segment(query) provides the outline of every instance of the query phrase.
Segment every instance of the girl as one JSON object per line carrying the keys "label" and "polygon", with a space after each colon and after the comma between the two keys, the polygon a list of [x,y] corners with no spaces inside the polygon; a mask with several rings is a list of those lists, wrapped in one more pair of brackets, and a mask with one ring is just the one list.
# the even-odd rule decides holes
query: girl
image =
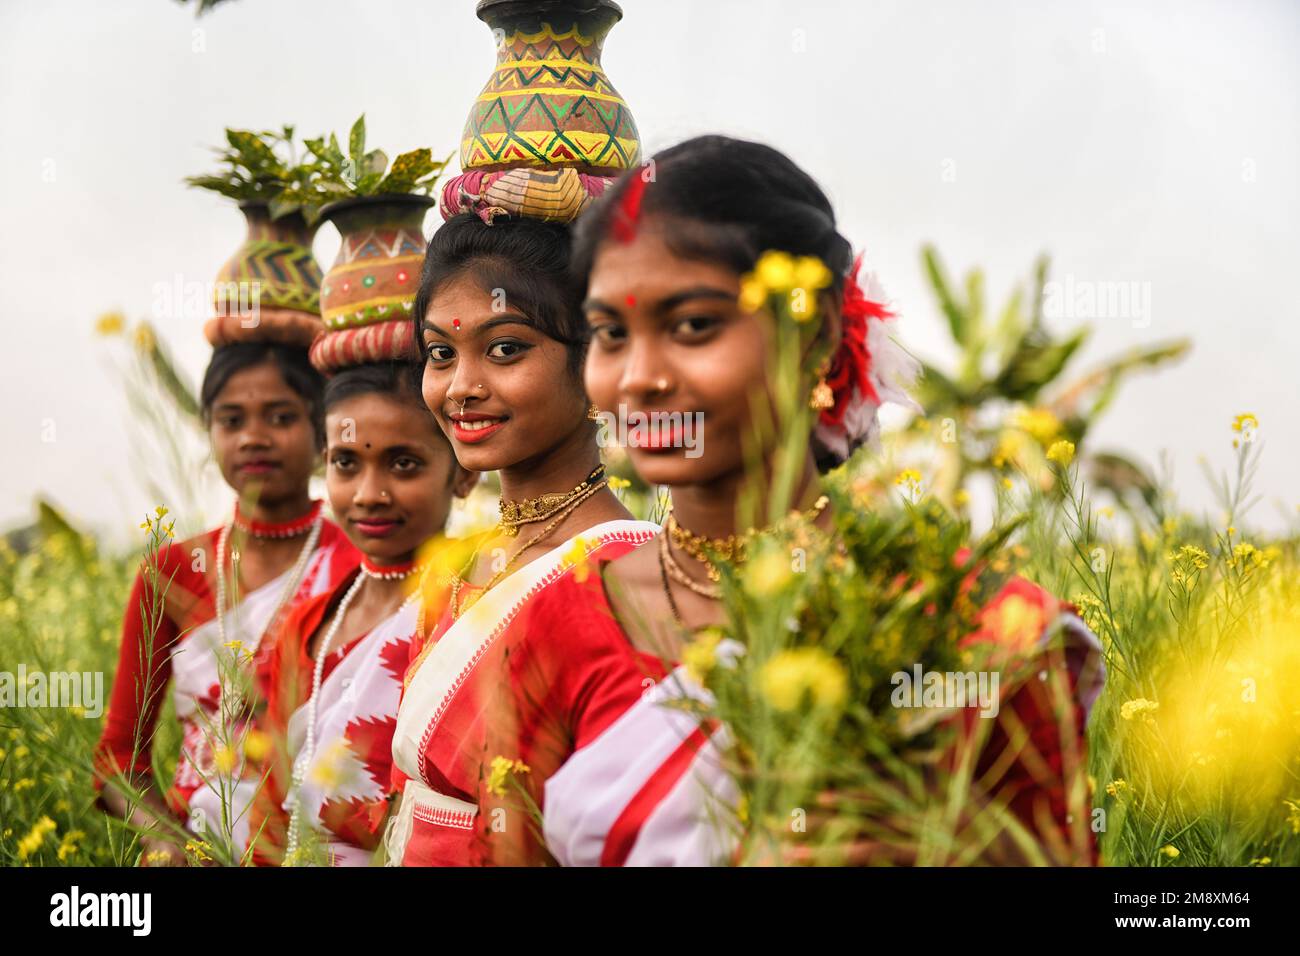
{"label": "girl", "polygon": [[[247,807],[257,786],[233,760],[231,743],[243,738],[243,721],[226,728],[227,718],[244,707],[221,702],[224,667],[244,668],[259,652],[263,633],[300,600],[332,588],[359,558],[336,526],[321,515],[321,502],[310,499],[307,486],[321,445],[321,378],[310,365],[302,342],[247,341],[218,344],[201,385],[201,404],[218,466],[237,498],[232,521],[186,542],[169,542],[158,552],[156,566],[138,573],[126,608],[118,667],[104,729],[95,754],[100,806],[137,827],[156,829],[160,821],[178,813],[194,833],[214,846],[219,841],[238,849],[248,842]],[[169,682],[183,735],[173,782],[164,799],[152,784],[152,744],[163,692]],[[170,865],[186,861],[175,840],[154,832],[141,840],[146,865]],[[106,780],[123,777],[145,796],[137,805],[118,787],[103,788]]]}
{"label": "girl", "polygon": [[656,526],[633,520],[608,487],[581,375],[585,338],[577,290],[568,275],[570,234],[563,224],[497,216],[492,224],[465,212],[446,221],[429,242],[414,314],[425,357],[423,398],[450,441],[460,465],[475,471],[500,471],[500,526],[481,540],[475,558],[455,571],[446,590],[426,599],[439,615],[407,678],[392,749],[403,799],[390,831],[389,859],[407,865],[460,865],[485,862],[482,850],[487,832],[501,822],[478,813],[484,797],[485,706],[496,691],[496,648],[507,646],[519,611],[590,556],[614,555],[649,538]]}
{"label": "girl", "polygon": [[392,732],[404,672],[416,626],[416,607],[408,596],[418,549],[443,529],[454,496],[467,495],[477,477],[460,466],[420,395],[420,370],[410,362],[390,361],[350,367],[330,379],[325,393],[328,491],[333,511],[362,555],[361,566],[330,591],[300,605],[278,636],[267,670],[268,730],[275,753],[267,785],[255,803],[252,825],[257,863],[277,863],[314,840],[323,840],[333,864],[366,865],[376,847],[390,780]]}
{"label": "girl", "polygon": [[[510,765],[515,781],[542,809],[544,849],[561,864],[706,864],[726,861],[734,844],[708,795],[734,805],[734,786],[722,767],[716,734],[668,704],[678,693],[700,694],[684,668],[674,668],[687,634],[725,620],[708,555],[737,531],[738,504],[746,493],[768,494],[747,469],[745,448],[758,402],[771,401],[772,317],[742,300],[742,281],[767,249],[818,258],[831,269],[818,313],[826,317],[803,363],[810,402],[820,410],[796,478],[792,502],[818,527],[832,527],[818,475],[841,462],[876,431],[876,410],[882,400],[908,401],[902,389],[911,363],[885,335],[886,312],[858,286],[848,242],[836,230],[834,213],[820,187],[785,156],[765,146],[712,135],[687,141],[654,157],[655,178],[628,175],[580,220],[574,267],[587,278],[584,311],[593,337],[584,369],[587,391],[601,410],[703,418],[700,454],[664,442],[628,449],[633,465],[647,482],[671,487],[673,511],[655,539],[597,568],[583,581],[571,577],[532,604],[524,636],[511,649],[506,681],[514,700],[496,749]],[[1071,657],[1078,752],[1088,710],[1101,688],[1096,637],[1058,601],[1022,580],[997,599],[1031,609],[1044,637],[1061,625],[1077,653]],[[1012,771],[1013,807],[1032,828],[1045,808],[1078,858],[1088,855],[1086,821],[1070,821],[1061,789],[1022,767]],[[1013,699],[1018,714],[1029,726],[1048,766],[1061,769],[1062,738],[1051,711],[1028,688]],[[674,678],[649,686],[660,658],[667,658]],[[515,841],[502,838],[498,852],[518,859]],[[768,447],[759,475],[772,475],[774,448]],[[834,356],[828,367],[813,365],[816,352]],[[995,742],[985,756],[990,763],[1002,748]]]}

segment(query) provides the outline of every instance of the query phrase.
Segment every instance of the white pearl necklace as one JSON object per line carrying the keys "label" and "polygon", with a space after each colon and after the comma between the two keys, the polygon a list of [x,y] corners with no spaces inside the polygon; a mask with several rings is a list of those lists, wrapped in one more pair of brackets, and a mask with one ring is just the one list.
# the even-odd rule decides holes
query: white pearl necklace
{"label": "white pearl necklace", "polygon": [[[357,577],[340,602],[328,629],[320,641],[315,658],[311,693],[307,702],[307,722],[303,747],[293,766],[290,798],[293,803],[283,865],[298,865],[293,861],[300,844],[302,803],[299,795],[306,776],[307,768],[314,756],[319,693],[323,677],[324,664],[349,607],[367,579],[373,579],[389,581],[403,579],[415,574],[418,568],[401,571],[374,571],[362,564]],[[408,597],[399,607],[397,614],[415,599],[418,593]]]}
{"label": "white pearl necklace", "polygon": [[[318,515],[311,525],[306,541],[295,562],[288,580],[262,634],[258,635],[257,643],[260,644],[262,635],[273,629],[282,609],[296,591],[305,573],[306,567],[319,542],[323,524],[323,515]],[[231,523],[222,527],[217,546],[217,577],[218,591],[216,608],[219,638],[223,646],[228,643],[225,620],[227,589],[224,569]]]}

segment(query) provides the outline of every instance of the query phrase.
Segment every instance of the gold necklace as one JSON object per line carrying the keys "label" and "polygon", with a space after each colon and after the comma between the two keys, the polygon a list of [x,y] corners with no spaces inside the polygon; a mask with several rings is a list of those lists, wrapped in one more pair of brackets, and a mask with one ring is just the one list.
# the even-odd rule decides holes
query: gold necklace
{"label": "gold necklace", "polygon": [[499,500],[499,524],[502,532],[511,537],[518,536],[521,525],[545,520],[567,506],[578,496],[587,493],[604,474],[607,467],[602,462],[584,480],[567,493],[547,493],[534,498],[526,498],[519,501],[508,501],[503,498]]}
{"label": "gold necklace", "polygon": [[[689,575],[672,554],[667,535],[659,534],[659,553],[661,569],[664,573],[701,596],[714,600],[721,600],[722,590],[718,584],[705,584],[698,582]],[[671,601],[671,594],[666,578],[663,583]],[[676,614],[675,603],[673,609]]]}
{"label": "gold necklace", "polygon": [[[715,583],[720,581],[720,573],[714,563],[715,559],[737,564],[745,562],[748,545],[756,536],[769,532],[772,528],[756,529],[752,527],[742,534],[731,534],[723,538],[709,538],[694,533],[682,527],[677,521],[674,513],[670,511],[664,527],[675,546],[705,566],[709,580]],[[812,507],[800,516],[807,521],[815,520],[830,502],[826,495],[821,495]],[[667,556],[672,560],[671,552]]]}
{"label": "gold necklace", "polygon": [[453,576],[451,584],[450,607],[453,619],[458,618],[462,612],[470,607],[489,590],[507,575],[514,563],[523,553],[543,539],[584,501],[593,495],[608,483],[604,478],[589,486],[576,497],[571,499],[569,505],[537,535],[532,538],[509,558],[503,567],[492,576],[479,591],[468,596],[463,608],[460,604],[459,595],[464,582],[463,575],[475,562],[478,552],[476,551],[461,573]]}

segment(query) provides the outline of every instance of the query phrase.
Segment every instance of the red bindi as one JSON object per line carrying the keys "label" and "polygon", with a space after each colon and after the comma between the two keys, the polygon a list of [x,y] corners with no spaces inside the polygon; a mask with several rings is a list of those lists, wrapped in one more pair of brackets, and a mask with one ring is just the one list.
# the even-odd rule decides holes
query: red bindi
{"label": "red bindi", "polygon": [[452,318],[452,328],[455,330],[459,330],[461,326],[460,318]]}
{"label": "red bindi", "polygon": [[626,296],[626,305],[629,307],[635,307],[636,299],[634,295],[630,294]]}

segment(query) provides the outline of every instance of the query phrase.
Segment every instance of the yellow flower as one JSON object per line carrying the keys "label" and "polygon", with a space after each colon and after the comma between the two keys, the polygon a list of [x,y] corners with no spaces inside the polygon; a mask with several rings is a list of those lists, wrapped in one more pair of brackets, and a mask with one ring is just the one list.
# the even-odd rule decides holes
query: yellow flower
{"label": "yellow flower", "polygon": [[791,316],[798,322],[802,323],[811,320],[816,314],[816,308],[817,302],[815,293],[803,288],[797,288],[790,291],[789,296],[789,304]]}
{"label": "yellow flower", "polygon": [[169,859],[169,854],[164,850],[151,850],[145,856],[146,865],[161,865],[166,863]]}
{"label": "yellow flower", "polygon": [[960,508],[966,506],[970,501],[970,494],[965,488],[956,490],[953,500],[956,506]]}
{"label": "yellow flower", "polygon": [[1013,426],[1027,433],[1045,448],[1049,446],[1061,432],[1061,422],[1051,411],[1041,408],[1022,409],[1014,418]]}
{"label": "yellow flower", "polygon": [[813,647],[780,650],[762,666],[759,675],[760,688],[770,704],[778,710],[788,712],[797,710],[806,695],[811,696],[814,707],[832,709],[841,705],[847,694],[847,676],[841,664],[823,650]]}
{"label": "yellow flower", "polygon": [[689,676],[697,683],[703,685],[717,662],[716,650],[723,633],[719,628],[711,627],[703,630],[682,650],[682,662]]}
{"label": "yellow flower", "polygon": [[1002,487],[1006,490],[1011,490],[1013,487],[1013,483],[1011,479],[1004,476],[1001,481]]}
{"label": "yellow flower", "polygon": [[146,321],[142,321],[137,327],[134,336],[134,344],[137,350],[147,353],[152,352],[157,348],[157,339],[151,325]]}
{"label": "yellow flower", "polygon": [[1264,856],[1266,857],[1254,858],[1249,863],[1250,866],[1269,866],[1272,862],[1270,857]]}
{"label": "yellow flower", "polygon": [[1063,467],[1068,466],[1073,459],[1075,452],[1075,445],[1071,442],[1067,440],[1058,440],[1051,445],[1047,452],[1047,457],[1049,461],[1057,462]]}
{"label": "yellow flower", "polygon": [[13,788],[13,792],[16,794],[21,792],[26,789],[31,789],[35,787],[35,780],[32,778],[22,778],[15,782]]}
{"label": "yellow flower", "polygon": [[787,253],[770,249],[762,255],[758,261],[754,273],[769,291],[783,292],[792,289],[796,283],[796,268],[794,259]]}
{"label": "yellow flower", "polygon": [[1159,704],[1144,698],[1138,698],[1124,702],[1121,706],[1121,719],[1130,720],[1136,717],[1141,717],[1145,720],[1150,720],[1149,715],[1158,709]]}
{"label": "yellow flower", "polygon": [[155,513],[157,518],[161,519],[169,513],[169,509],[163,505],[156,506]]}
{"label": "yellow flower", "polygon": [[1174,845],[1165,845],[1160,852],[1170,859],[1175,859],[1180,856],[1180,852]]}
{"label": "yellow flower", "polygon": [[38,850],[45,840],[46,836],[57,828],[56,824],[49,816],[42,816],[34,825],[27,835],[18,842],[18,858],[25,860]]}
{"label": "yellow flower", "polygon": [[14,757],[16,761],[24,758],[29,755],[30,751],[28,747],[24,745],[19,745],[14,751]]}
{"label": "yellow flower", "polygon": [[1122,793],[1128,790],[1129,786],[1126,781],[1121,778],[1113,781],[1106,786],[1106,790],[1107,794],[1113,797],[1117,797]]}
{"label": "yellow flower", "polygon": [[220,744],[214,751],[214,764],[219,771],[223,773],[229,773],[233,770],[235,763],[235,755],[232,749]]}
{"label": "yellow flower", "polygon": [[311,771],[311,778],[326,794],[332,794],[338,791],[346,781],[348,766],[349,749],[346,739],[339,737],[321,755],[319,759],[315,761]]}
{"label": "yellow flower", "polygon": [[1108,519],[1113,519],[1115,515],[1114,507],[1109,506],[1104,506],[1097,509],[1099,515]]}
{"label": "yellow flower", "polygon": [[808,289],[811,294],[828,287],[832,284],[833,276],[829,268],[817,256],[800,256],[796,261],[794,267],[794,284],[796,288]]}
{"label": "yellow flower", "polygon": [[1283,801],[1289,811],[1287,822],[1290,826],[1293,834],[1300,835],[1300,801],[1295,801],[1287,799]]}
{"label": "yellow flower", "polygon": [[779,592],[789,584],[793,574],[789,560],[776,549],[768,549],[746,564],[744,570],[744,586],[747,593],[757,598],[769,597]]}
{"label": "yellow flower", "polygon": [[589,544],[585,538],[580,536],[574,540],[573,546],[564,554],[564,559],[572,565],[574,578],[577,583],[582,583],[587,579],[589,572],[589,565],[587,556],[590,549]]}
{"label": "yellow flower", "polygon": [[96,333],[103,336],[119,335],[125,327],[125,319],[121,311],[111,311],[103,314],[97,319],[95,329]]}
{"label": "yellow flower", "polygon": [[244,752],[247,758],[255,762],[259,762],[271,751],[271,739],[269,734],[252,728],[246,735],[244,741]]}
{"label": "yellow flower", "polygon": [[1231,559],[1228,563],[1229,567],[1236,568],[1239,564],[1244,568],[1265,568],[1270,563],[1268,557],[1253,545],[1249,543],[1244,542],[1234,546]]}
{"label": "yellow flower", "polygon": [[914,469],[906,469],[898,474],[895,480],[896,485],[900,485],[908,484],[919,485],[922,479],[920,472]]}
{"label": "yellow flower", "polygon": [[1247,433],[1259,427],[1259,423],[1257,417],[1252,413],[1243,413],[1235,416],[1232,427],[1235,432],[1242,433]]}
{"label": "yellow flower", "polygon": [[83,831],[77,830],[73,830],[65,834],[57,851],[57,857],[60,862],[64,862],[70,857],[76,853],[78,848],[76,844],[78,840],[84,839],[85,835]]}
{"label": "yellow flower", "polygon": [[212,858],[207,851],[211,849],[211,845],[207,841],[200,839],[195,839],[187,842],[184,849],[187,856],[191,857],[194,861],[199,863],[212,860]]}
{"label": "yellow flower", "polygon": [[491,761],[489,777],[486,786],[489,791],[498,796],[504,796],[506,783],[509,776],[513,774],[531,773],[531,769],[521,761],[498,755]]}
{"label": "yellow flower", "polygon": [[747,276],[742,282],[738,304],[741,311],[751,313],[759,311],[767,301],[768,291],[765,285],[757,277]]}
{"label": "yellow flower", "polygon": [[613,490],[620,490],[628,488],[632,485],[630,480],[615,476],[608,477],[608,486]]}

